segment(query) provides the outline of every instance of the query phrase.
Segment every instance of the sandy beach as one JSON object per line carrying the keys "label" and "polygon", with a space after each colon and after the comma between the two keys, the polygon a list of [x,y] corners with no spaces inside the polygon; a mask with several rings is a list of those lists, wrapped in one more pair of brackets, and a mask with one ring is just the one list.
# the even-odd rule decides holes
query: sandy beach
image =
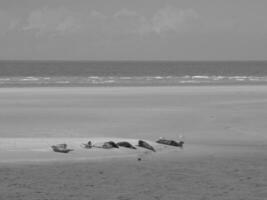
{"label": "sandy beach", "polygon": [[[182,87],[135,87],[89,88],[0,88],[0,138],[0,199],[166,199],[214,199],[218,200],[241,199],[259,200],[266,199],[267,193],[267,145],[266,126],[267,86],[186,86]],[[135,144],[139,138],[148,141],[157,149],[155,153],[145,149],[131,150],[122,148],[114,150],[94,149],[86,150],[81,148],[80,144],[89,141],[126,140]],[[162,136],[173,139],[178,139],[181,134],[185,138],[185,148],[168,147],[154,143],[157,138]],[[67,154],[52,153],[50,145],[67,142],[74,151]],[[140,156],[142,161],[137,161]]]}
{"label": "sandy beach", "polygon": [[137,161],[137,155],[127,156],[118,149],[116,153],[111,149],[112,155],[124,154],[124,157],[107,157],[103,157],[106,152],[93,150],[90,155],[99,155],[98,159],[78,160],[74,158],[82,155],[78,153],[62,154],[56,154],[51,152],[50,157],[58,158],[58,161],[52,160],[48,162],[33,162],[1,163],[1,178],[0,187],[1,199],[118,199],[212,199],[255,199],[259,200],[266,199],[267,184],[266,163],[266,147],[236,147],[228,148],[224,146],[219,147],[199,146],[188,145],[184,150],[169,148],[167,151],[159,153],[143,152],[142,161]]}

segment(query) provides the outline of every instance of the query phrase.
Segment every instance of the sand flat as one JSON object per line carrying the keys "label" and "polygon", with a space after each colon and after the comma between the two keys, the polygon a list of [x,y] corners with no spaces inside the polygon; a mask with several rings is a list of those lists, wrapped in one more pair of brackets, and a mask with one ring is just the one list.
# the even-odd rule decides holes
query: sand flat
{"label": "sand flat", "polygon": [[[116,142],[127,141],[137,148],[135,149],[131,149],[123,147],[110,149],[105,149],[101,148],[93,147],[89,149],[84,148],[83,144],[87,143],[89,139],[87,138],[69,138],[63,137],[65,138],[0,138],[0,164],[25,163],[23,164],[32,163],[66,162],[94,161],[99,160],[103,160],[115,158],[123,158],[127,157],[136,159],[145,157],[150,154],[155,153],[150,150],[140,147],[138,147],[138,139],[114,138],[108,138],[104,137],[100,138],[89,138],[93,145],[98,144],[102,144],[105,142],[112,141]],[[155,148],[158,154],[162,153],[166,153],[174,150],[179,151],[183,150],[181,148],[162,145],[152,141],[145,141]],[[52,150],[51,146],[54,145],[61,144],[64,143],[68,145],[68,148],[74,150],[66,154],[64,153],[57,153]]]}
{"label": "sand flat", "polygon": [[[266,199],[267,183],[266,126],[267,86],[203,86],[199,87],[191,86],[185,87],[146,87],[110,88],[0,88],[0,125],[1,129],[0,166],[0,199],[160,199],[217,199],[231,200],[242,199],[259,200]],[[152,142],[161,136],[177,139],[180,134],[184,134],[186,143],[184,149],[158,146],[156,153],[140,149],[136,152],[132,150],[107,150],[97,149],[87,151],[80,148],[79,144],[90,139],[127,139],[131,140],[144,139]],[[58,154],[51,151],[49,147],[52,143],[68,143],[76,150],[68,154]],[[141,161],[136,160],[141,157]]]}
{"label": "sand flat", "polygon": [[153,140],[161,136],[178,138],[180,134],[184,135],[189,142],[219,142],[223,143],[254,142],[265,143],[267,127],[266,122],[267,114],[263,108],[267,107],[267,86],[203,86],[199,87],[193,86],[183,87],[161,87],[99,88],[0,88],[0,125],[1,129],[0,137],[110,137],[141,138]]}
{"label": "sand flat", "polygon": [[159,154],[155,153],[144,156],[141,161],[137,161],[135,157],[123,157],[108,159],[69,162],[21,163],[17,163],[1,164],[0,173],[0,195],[2,199],[94,199],[184,199],[190,199],[194,200],[205,199],[211,200],[218,199],[227,199],[231,200],[240,199],[245,199],[258,200],[265,199],[267,190],[266,150],[260,149],[256,150],[236,151],[232,149],[232,153],[221,151],[213,151],[213,153],[188,155],[186,147],[183,152],[170,151],[168,154]]}

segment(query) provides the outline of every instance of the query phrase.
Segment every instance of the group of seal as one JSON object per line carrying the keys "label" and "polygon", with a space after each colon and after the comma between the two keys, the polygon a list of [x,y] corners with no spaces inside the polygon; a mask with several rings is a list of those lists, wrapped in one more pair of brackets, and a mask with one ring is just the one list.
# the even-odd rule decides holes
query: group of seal
{"label": "group of seal", "polygon": [[102,143],[98,143],[92,144],[92,142],[90,141],[87,142],[89,143],[83,144],[82,143],[82,147],[88,149],[92,148],[92,147],[108,149],[115,148],[123,147],[131,149],[136,149],[136,147],[135,147],[130,143],[126,141],[123,141],[115,143],[114,141],[110,141]]}
{"label": "group of seal", "polygon": [[[117,142],[117,143],[113,141],[110,141],[102,143],[98,143],[92,144],[91,140],[90,142],[89,140],[86,144],[82,144],[82,147],[87,149],[91,149],[93,147],[99,148],[108,149],[123,147],[131,149],[138,149],[130,143],[126,141]],[[156,141],[156,143],[173,146],[180,147],[182,148],[184,144],[184,141],[180,141],[170,140],[162,138],[160,138],[160,139]],[[59,145],[54,145],[50,147],[56,152],[65,153],[67,153],[74,150],[73,149],[69,149],[67,148],[67,144],[57,144]],[[147,142],[143,140],[138,140],[138,145],[136,146],[140,147],[156,152],[155,148],[152,146]]]}
{"label": "group of seal", "polygon": [[123,147],[133,149],[138,149],[135,147],[130,143],[126,141],[121,141],[123,142],[118,142],[117,145]]}
{"label": "group of seal", "polygon": [[[107,142],[101,143],[97,143],[93,145],[91,145],[91,149],[92,147],[101,148],[108,149],[115,148],[119,148],[119,146],[113,141],[109,141]],[[90,143],[91,143],[91,141],[87,142]]]}

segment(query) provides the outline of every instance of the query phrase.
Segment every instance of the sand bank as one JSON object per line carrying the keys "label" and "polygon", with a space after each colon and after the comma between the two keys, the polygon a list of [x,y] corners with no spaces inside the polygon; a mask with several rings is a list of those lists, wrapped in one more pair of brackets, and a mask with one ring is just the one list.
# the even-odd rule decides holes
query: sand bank
{"label": "sand bank", "polygon": [[[154,152],[138,146],[138,139],[112,138],[44,138],[0,138],[0,156],[1,158],[0,163],[18,163],[16,164],[23,163],[25,164],[30,163],[59,162],[73,162],[88,161],[92,161],[116,158],[126,158],[126,157],[135,159],[142,158],[154,153]],[[109,141],[119,142],[120,141],[125,141],[129,142],[137,148],[136,150],[123,147],[111,149],[94,148],[88,149],[84,148],[83,144],[87,143],[89,140],[94,144],[103,143]],[[165,153],[173,151],[181,151],[182,149],[178,147],[173,147],[159,144],[155,142],[151,141],[146,141],[155,148],[156,152],[159,154]],[[52,145],[61,144],[63,143],[67,144],[69,148],[74,150],[66,154],[58,153],[54,152],[51,148]]]}
{"label": "sand bank", "polygon": [[[80,88],[0,88],[0,128],[0,199],[97,199],[192,199],[233,200],[240,199],[261,200],[266,198],[267,185],[266,124],[267,86],[226,86],[214,87],[210,86],[196,87],[184,87]],[[136,151],[121,148],[114,150],[95,149],[85,150],[80,147],[80,143],[84,143],[89,140],[128,139],[133,142],[137,139],[144,139],[151,142],[162,136],[177,139],[180,134],[184,134],[186,143],[184,149],[169,147],[156,146],[156,153],[141,149]],[[50,150],[50,145],[67,142],[75,151],[65,154],[54,153]],[[136,159],[142,155],[141,162]]]}
{"label": "sand bank", "polygon": [[161,136],[177,139],[182,133],[189,143],[194,142],[232,144],[256,143],[261,144],[267,142],[266,133],[267,127],[266,123],[267,113],[263,108],[267,107],[267,86],[203,86],[199,87],[193,86],[183,87],[142,87],[120,88],[0,88],[0,128],[1,126],[0,137],[76,137],[83,137],[87,138],[96,137],[140,138],[153,140]]}

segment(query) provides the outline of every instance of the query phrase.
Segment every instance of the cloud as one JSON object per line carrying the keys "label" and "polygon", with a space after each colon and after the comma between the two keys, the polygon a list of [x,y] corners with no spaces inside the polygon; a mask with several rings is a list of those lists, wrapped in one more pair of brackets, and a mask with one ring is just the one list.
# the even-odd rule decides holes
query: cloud
{"label": "cloud", "polygon": [[120,10],[119,10],[109,17],[109,22],[108,26],[110,31],[113,35],[114,36],[125,36],[136,35],[137,30],[138,30],[141,23],[140,24],[141,15],[135,11],[124,8]]}
{"label": "cloud", "polygon": [[126,8],[121,9],[114,13],[109,15],[95,10],[78,12],[65,8],[66,7],[52,8],[46,7],[34,10],[28,15],[26,19],[18,21],[14,20],[9,22],[8,26],[10,30],[16,29],[24,32],[28,34],[33,34],[38,37],[47,36],[64,36],[74,34],[80,34],[80,36],[90,38],[88,37],[95,38],[105,37],[109,38],[132,35],[133,36],[140,36],[154,34],[159,35],[171,32],[177,33],[189,30],[199,18],[198,13],[192,9],[178,9],[175,7],[169,6],[165,6],[149,16],[147,15],[141,14],[134,10],[130,10]]}
{"label": "cloud", "polygon": [[9,13],[0,10],[0,34],[3,35],[7,34],[10,31],[15,29],[18,24],[18,20],[15,18],[9,15]]}
{"label": "cloud", "polygon": [[117,24],[116,28],[119,29],[121,33],[133,34],[137,34],[142,36],[144,35],[155,34],[159,35],[164,34],[169,32],[173,32],[177,33],[189,30],[199,18],[198,14],[195,10],[191,9],[182,9],[180,10],[175,7],[169,6],[165,6],[150,16],[145,16],[140,14],[135,11],[129,10],[125,8],[120,10],[113,15],[114,20],[111,24],[119,23],[119,25]]}
{"label": "cloud", "polygon": [[8,29],[10,31],[15,30],[19,27],[20,23],[21,22],[17,19],[12,19],[9,24]]}
{"label": "cloud", "polygon": [[63,35],[71,33],[75,33],[76,31],[80,29],[81,26],[79,18],[76,14],[64,8],[52,9],[44,8],[42,9],[36,10],[31,12],[28,17],[27,22],[22,28],[25,31],[32,31],[36,33],[36,36],[40,36],[46,34],[59,35]]}
{"label": "cloud", "polygon": [[178,10],[177,8],[169,6],[166,6],[158,11],[153,15],[152,19],[147,19],[143,18],[142,23],[142,24],[139,31],[143,34],[148,33],[152,33],[161,34],[167,32],[177,32],[186,31],[189,27],[191,23],[197,20],[198,20],[199,16],[196,11],[192,9]]}
{"label": "cloud", "polygon": [[132,11],[125,8],[124,8],[120,10],[113,15],[115,18],[123,18],[127,17],[125,18],[130,17],[139,17],[139,15],[136,11]]}
{"label": "cloud", "polygon": [[91,10],[90,16],[94,18],[102,19],[106,19],[107,17],[107,16],[98,11],[94,10],[92,12]]}

